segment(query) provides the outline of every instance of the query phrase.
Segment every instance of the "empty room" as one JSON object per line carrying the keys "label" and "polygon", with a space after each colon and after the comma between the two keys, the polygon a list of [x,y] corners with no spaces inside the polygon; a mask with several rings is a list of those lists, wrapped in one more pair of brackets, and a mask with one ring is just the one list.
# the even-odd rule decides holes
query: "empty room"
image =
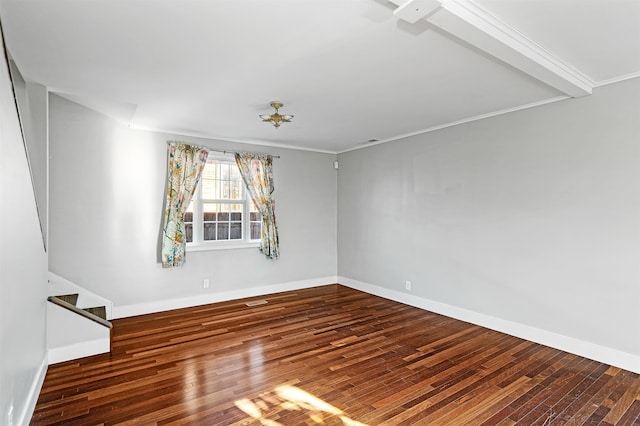
{"label": "empty room", "polygon": [[2,56],[0,67],[0,290],[0,425],[520,425],[640,425],[640,1],[636,0],[108,0],[0,0]]}

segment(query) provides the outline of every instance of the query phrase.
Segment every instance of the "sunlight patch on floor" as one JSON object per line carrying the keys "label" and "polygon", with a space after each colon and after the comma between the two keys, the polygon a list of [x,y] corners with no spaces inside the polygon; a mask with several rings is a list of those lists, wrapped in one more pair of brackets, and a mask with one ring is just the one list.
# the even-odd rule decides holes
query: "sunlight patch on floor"
{"label": "sunlight patch on floor", "polygon": [[341,420],[344,425],[351,426],[368,426],[349,417],[341,410],[317,397],[293,385],[282,385],[277,387],[272,391],[261,395],[254,400],[245,398],[235,401],[235,405],[241,410],[253,419],[258,420],[265,426],[282,426],[284,425],[268,417],[279,417],[288,411],[304,411],[310,420],[317,424],[321,424],[330,417],[335,416]]}

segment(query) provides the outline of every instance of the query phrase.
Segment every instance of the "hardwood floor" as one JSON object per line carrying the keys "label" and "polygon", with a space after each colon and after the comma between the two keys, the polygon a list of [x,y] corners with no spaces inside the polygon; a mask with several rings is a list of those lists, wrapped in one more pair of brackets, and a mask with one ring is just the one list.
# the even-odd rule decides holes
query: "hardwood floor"
{"label": "hardwood floor", "polygon": [[640,375],[527,341],[336,285],[264,296],[269,303],[248,307],[245,299],[113,321],[113,352],[50,366],[32,420],[32,425],[148,425],[417,425],[640,425]]}

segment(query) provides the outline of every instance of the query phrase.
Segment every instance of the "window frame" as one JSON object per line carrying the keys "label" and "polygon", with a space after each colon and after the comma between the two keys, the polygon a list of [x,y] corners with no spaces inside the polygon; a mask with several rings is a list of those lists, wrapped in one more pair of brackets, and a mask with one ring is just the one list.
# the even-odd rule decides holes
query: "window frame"
{"label": "window frame", "polygon": [[[242,200],[212,199],[203,199],[202,192],[203,180],[200,179],[197,186],[192,200],[193,204],[193,235],[193,242],[186,242],[186,251],[201,251],[225,249],[252,248],[259,247],[262,239],[260,238],[254,240],[250,239],[251,233],[251,221],[250,217],[252,201],[244,181],[242,181]],[[204,240],[204,217],[203,212],[205,203],[238,204],[242,206],[242,238],[230,240]],[[209,153],[207,163],[213,162],[230,164],[237,167],[234,157],[229,155],[215,154]]]}

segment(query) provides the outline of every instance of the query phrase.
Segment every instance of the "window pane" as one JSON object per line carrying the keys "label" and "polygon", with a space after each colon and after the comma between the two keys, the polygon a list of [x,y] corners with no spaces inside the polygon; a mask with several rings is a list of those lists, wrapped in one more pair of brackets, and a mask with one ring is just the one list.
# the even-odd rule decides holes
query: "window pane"
{"label": "window pane", "polygon": [[206,179],[202,179],[202,197],[205,199],[210,199],[214,198],[215,194],[215,182],[214,180]]}
{"label": "window pane", "polygon": [[218,177],[219,179],[228,180],[230,179],[230,164],[228,163],[220,163],[221,173]]}
{"label": "window pane", "polygon": [[216,224],[214,223],[206,223],[203,225],[204,229],[204,239],[205,241],[216,240]]}
{"label": "window pane", "polygon": [[234,240],[241,239],[242,237],[242,227],[241,223],[234,222],[236,223],[230,223],[230,239]]}
{"label": "window pane", "polygon": [[230,224],[222,222],[224,223],[218,223],[218,240],[225,240],[229,239],[229,225]]}
{"label": "window pane", "polygon": [[250,240],[257,240],[261,238],[262,217],[254,203],[250,200]]}
{"label": "window pane", "polygon": [[220,181],[218,180],[211,180],[211,192],[206,195],[203,195],[203,197],[211,199],[219,199],[220,197]]}
{"label": "window pane", "polygon": [[202,197],[206,199],[207,198],[213,198],[214,193],[215,189],[215,164],[208,161],[205,165],[201,178],[202,192]]}
{"label": "window pane", "polygon": [[230,190],[231,190],[231,194],[230,198],[236,200],[242,199],[242,183],[241,181],[236,179],[231,181],[231,185]]}
{"label": "window pane", "polygon": [[241,200],[242,198],[242,187],[244,184],[241,180],[237,179],[233,179],[229,181],[229,196],[228,198],[232,200]]}
{"label": "window pane", "polygon": [[202,177],[204,179],[214,179],[215,177],[215,164],[209,160],[208,160],[203,170]]}
{"label": "window pane", "polygon": [[[187,207],[187,211],[184,214],[184,221],[187,222],[193,222],[193,199],[190,203],[189,201],[189,207]],[[188,217],[189,219],[186,218]]]}
{"label": "window pane", "polygon": [[185,238],[187,243],[193,242],[193,201],[191,201],[188,208],[183,217],[183,220],[185,224]]}
{"label": "window pane", "polygon": [[203,240],[206,241],[217,240],[216,229],[216,224],[215,224],[217,212],[219,209],[219,205],[216,203],[203,203]]}
{"label": "window pane", "polygon": [[217,161],[214,159],[209,159],[203,172],[202,179],[202,197],[205,199],[221,199],[242,200],[242,194],[243,182],[235,162]]}
{"label": "window pane", "polygon": [[225,199],[229,199],[230,197],[230,182],[228,181],[223,181],[221,182],[222,186],[222,194],[220,198]]}
{"label": "window pane", "polygon": [[261,237],[261,223],[253,222],[250,225],[250,232],[251,234],[249,238],[253,240],[262,238]]}
{"label": "window pane", "polygon": [[242,219],[242,213],[240,212],[232,212],[230,216],[230,220],[233,221],[241,221]]}
{"label": "window pane", "polygon": [[203,203],[203,217],[204,221],[215,221],[216,219],[216,214],[219,210],[219,205],[216,203]]}
{"label": "window pane", "polygon": [[192,223],[185,223],[186,242],[188,243],[193,242],[193,227]]}

